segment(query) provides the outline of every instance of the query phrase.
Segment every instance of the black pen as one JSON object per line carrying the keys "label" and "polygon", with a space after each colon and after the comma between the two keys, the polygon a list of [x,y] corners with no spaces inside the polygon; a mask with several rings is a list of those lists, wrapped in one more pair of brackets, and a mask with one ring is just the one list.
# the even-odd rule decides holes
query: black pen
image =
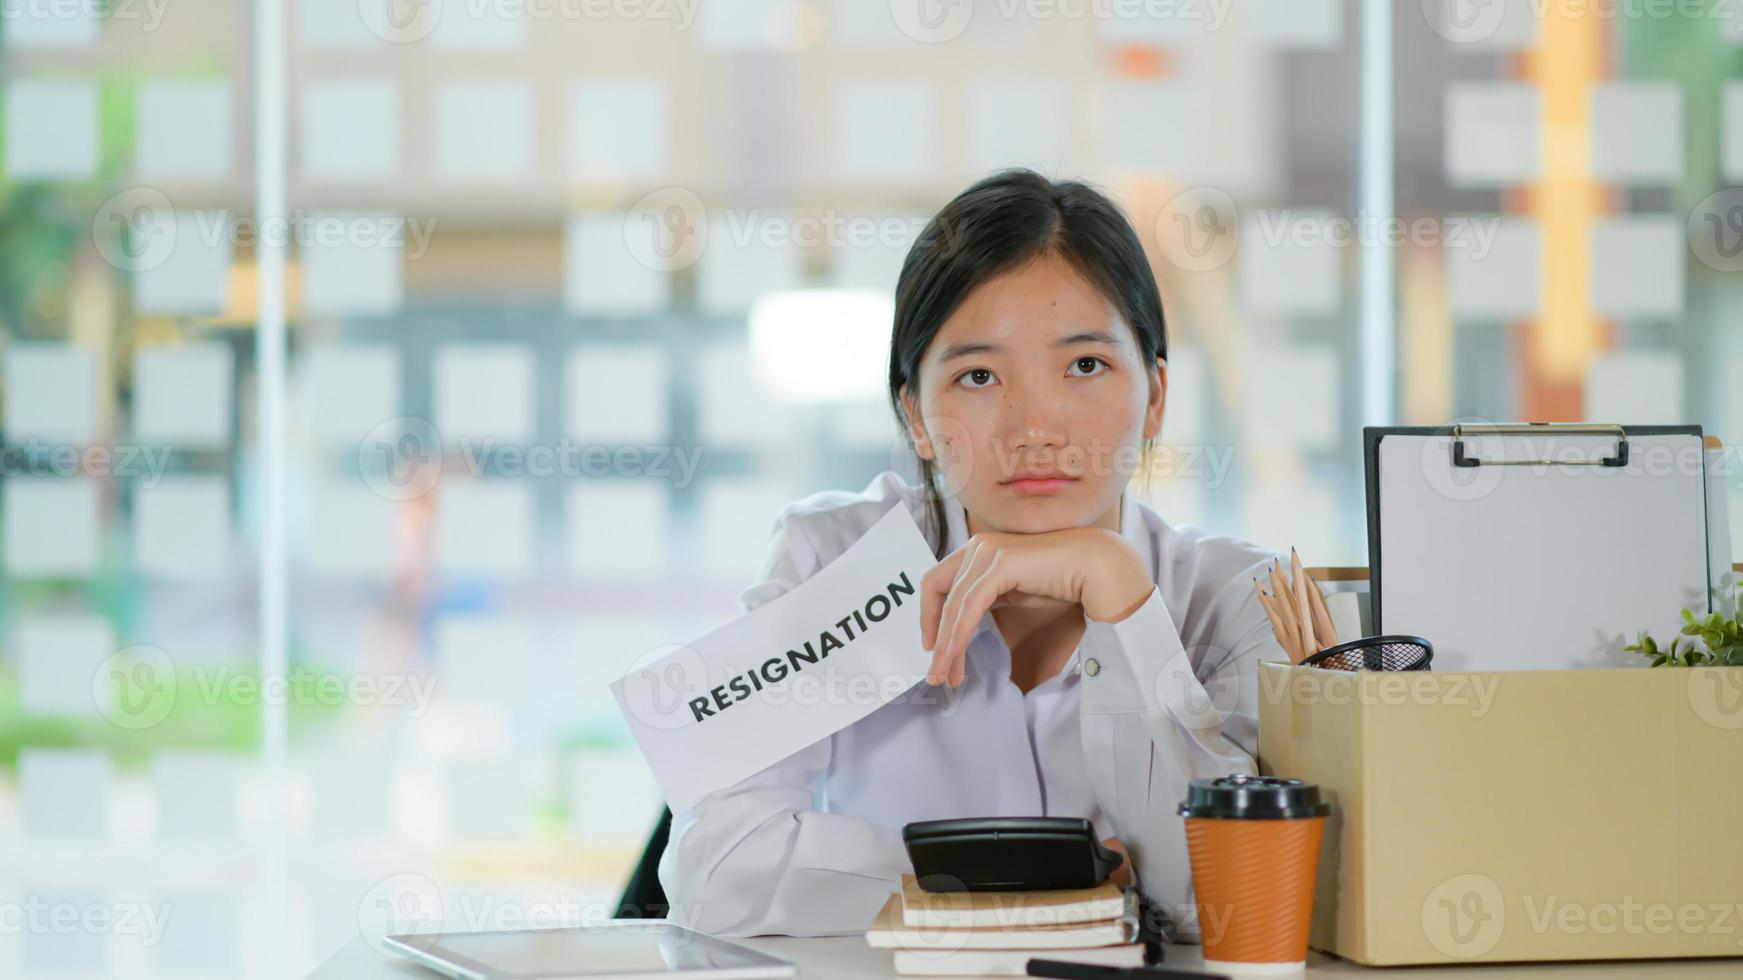
{"label": "black pen", "polygon": [[1033,958],[1027,961],[1027,974],[1031,976],[1057,978],[1064,980],[1229,980],[1227,976],[1170,969],[1158,966],[1115,967]]}

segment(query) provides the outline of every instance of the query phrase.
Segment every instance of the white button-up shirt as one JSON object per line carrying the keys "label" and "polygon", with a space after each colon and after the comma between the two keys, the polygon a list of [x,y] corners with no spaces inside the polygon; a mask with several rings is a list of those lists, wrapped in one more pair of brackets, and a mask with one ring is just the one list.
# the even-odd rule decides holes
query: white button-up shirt
{"label": "white button-up shirt", "polygon": [[[1257,662],[1286,659],[1251,584],[1274,554],[1249,543],[1167,523],[1128,494],[1121,502],[1121,532],[1143,557],[1158,587],[1138,610],[1116,624],[1088,619],[1080,645],[1060,672],[1023,693],[1010,678],[1010,653],[988,612],[967,648],[965,682],[957,689],[920,684],[847,728],[676,814],[659,870],[674,921],[721,935],[822,935],[862,933],[910,865],[900,833],[907,822],[959,817],[1048,815],[1089,818],[1101,837],[1118,836],[1128,846],[1141,891],[1168,911],[1184,939],[1197,934],[1183,824],[1176,812],[1191,779],[1257,770]],[[758,580],[740,599],[747,611],[786,592],[840,555],[893,506],[907,506],[923,527],[926,502],[919,491],[887,471],[858,493],[827,490],[785,507]],[[946,499],[947,554],[966,542],[966,520],[960,503]]]}

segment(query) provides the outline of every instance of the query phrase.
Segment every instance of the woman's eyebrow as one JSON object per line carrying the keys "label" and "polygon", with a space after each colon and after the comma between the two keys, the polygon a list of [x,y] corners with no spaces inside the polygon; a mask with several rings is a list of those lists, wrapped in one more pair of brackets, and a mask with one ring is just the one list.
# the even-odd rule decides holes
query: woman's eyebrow
{"label": "woman's eyebrow", "polygon": [[[1083,343],[1097,343],[1118,346],[1119,342],[1114,335],[1104,330],[1081,331],[1055,341],[1051,346],[1057,348]],[[947,361],[956,358],[975,354],[1000,352],[1001,348],[995,344],[984,342],[963,342],[946,346],[940,357],[940,361]]]}
{"label": "woman's eyebrow", "polygon": [[980,342],[964,342],[947,346],[940,357],[940,361],[947,361],[952,359],[975,354],[996,352],[1000,350],[998,346],[990,343]]}
{"label": "woman's eyebrow", "polygon": [[1093,330],[1080,332],[1058,340],[1051,346],[1062,347],[1080,343],[1100,343],[1114,346],[1118,346],[1119,342],[1114,335],[1104,330]]}

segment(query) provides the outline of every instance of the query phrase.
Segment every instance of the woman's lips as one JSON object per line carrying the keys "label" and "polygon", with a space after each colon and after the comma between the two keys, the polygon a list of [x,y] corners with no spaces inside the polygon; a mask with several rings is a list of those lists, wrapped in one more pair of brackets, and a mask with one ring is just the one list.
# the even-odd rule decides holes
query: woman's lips
{"label": "woman's lips", "polygon": [[1076,482],[1074,478],[1058,477],[1036,477],[1034,478],[1020,478],[1006,482],[1004,486],[1020,494],[1027,495],[1041,495],[1058,493]]}

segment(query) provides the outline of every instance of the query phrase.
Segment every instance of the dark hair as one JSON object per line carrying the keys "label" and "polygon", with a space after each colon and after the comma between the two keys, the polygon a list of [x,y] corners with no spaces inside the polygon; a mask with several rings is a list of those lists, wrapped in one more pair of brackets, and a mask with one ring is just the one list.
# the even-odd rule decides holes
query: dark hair
{"label": "dark hair", "polygon": [[[1007,169],[982,179],[956,196],[930,220],[905,257],[897,284],[889,368],[889,397],[910,448],[914,447],[901,400],[901,388],[917,378],[919,363],[943,324],[975,287],[1044,255],[1057,254],[1101,292],[1131,325],[1147,365],[1166,356],[1166,330],[1161,298],[1149,261],[1130,222],[1112,200],[1091,186],[1078,181],[1052,181],[1029,169]],[[919,459],[921,484],[930,501],[929,516],[935,552],[945,547],[945,508],[932,460]]]}

